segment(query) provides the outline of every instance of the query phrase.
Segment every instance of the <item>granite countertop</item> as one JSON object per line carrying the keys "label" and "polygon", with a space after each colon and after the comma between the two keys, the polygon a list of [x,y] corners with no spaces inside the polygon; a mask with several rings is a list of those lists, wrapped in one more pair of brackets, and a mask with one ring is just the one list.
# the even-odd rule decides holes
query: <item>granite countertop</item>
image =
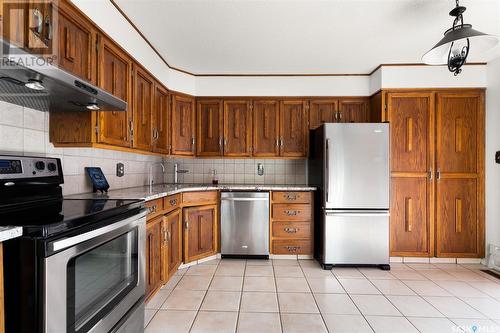
{"label": "granite countertop", "polygon": [[91,193],[79,194],[68,196],[68,198],[75,199],[99,199],[103,198],[116,199],[142,199],[147,201],[178,193],[192,191],[208,191],[212,190],[233,191],[313,191],[317,188],[306,185],[268,185],[258,184],[254,185],[244,184],[221,184],[217,185],[207,184],[160,184],[158,185],[154,185],[151,193],[148,186],[143,186],[112,190],[105,194],[95,193]]}
{"label": "granite countertop", "polygon": [[1,226],[0,229],[0,242],[6,241],[10,239],[16,238],[22,236],[23,231],[22,227],[16,226]]}

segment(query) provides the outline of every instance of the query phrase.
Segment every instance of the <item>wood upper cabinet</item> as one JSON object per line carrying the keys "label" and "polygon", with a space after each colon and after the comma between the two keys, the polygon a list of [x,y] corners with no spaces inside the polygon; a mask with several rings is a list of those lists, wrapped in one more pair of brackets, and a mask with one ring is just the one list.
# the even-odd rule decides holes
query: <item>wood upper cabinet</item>
{"label": "wood upper cabinet", "polygon": [[280,104],[280,156],[287,157],[306,157],[307,155],[308,133],[307,102],[303,100],[283,100]]}
{"label": "wood upper cabinet", "polygon": [[280,120],[279,109],[279,101],[275,100],[253,100],[253,156],[258,157],[272,157],[279,156],[280,151],[279,148],[279,135],[280,131],[279,124]]}
{"label": "wood upper cabinet", "polygon": [[243,157],[251,156],[252,117],[251,104],[249,100],[228,100],[224,102],[224,141],[223,146],[224,156]]}
{"label": "wood upper cabinet", "polygon": [[171,132],[171,146],[172,144],[171,154],[178,155],[193,156],[195,152],[195,113],[194,98],[183,96],[176,94],[171,94],[172,115],[171,118],[172,123]]}
{"label": "wood upper cabinet", "polygon": [[11,2],[2,1],[0,5],[2,13],[2,32],[3,38],[7,40],[14,45],[23,48],[27,46],[28,20],[29,13],[28,10],[28,2],[23,1]]}
{"label": "wood upper cabinet", "polygon": [[207,205],[205,206],[198,206],[183,209],[184,229],[184,263],[188,263],[192,261],[196,260],[215,254],[217,246],[217,205]]}
{"label": "wood upper cabinet", "polygon": [[390,239],[390,250],[392,256],[430,256],[433,250],[432,207],[433,203],[432,198],[433,193],[432,186],[428,171],[432,170],[433,160],[432,149],[433,141],[432,128],[434,109],[434,95],[430,93],[406,93],[387,93],[387,100],[388,112],[391,129],[390,133],[391,196]]}
{"label": "wood upper cabinet", "polygon": [[133,117],[134,121],[133,142],[133,147],[144,150],[152,150],[152,119],[153,111],[154,89],[154,82],[152,77],[142,68],[136,65],[134,68],[134,104]]}
{"label": "wood upper cabinet", "polygon": [[223,152],[224,119],[223,114],[223,101],[210,99],[208,100],[197,100],[197,156],[222,156]]}
{"label": "wood upper cabinet", "polygon": [[484,257],[484,92],[480,92],[442,93],[437,93],[436,126],[436,168],[437,172],[436,187],[436,232],[437,255],[443,257]]}
{"label": "wood upper cabinet", "polygon": [[58,11],[57,20],[54,22],[58,33],[56,37],[58,41],[58,56],[56,60],[59,66],[65,70],[89,82],[96,83],[96,38],[96,31],[91,22],[87,20],[71,5],[65,1],[58,1]]}
{"label": "wood upper cabinet", "polygon": [[98,130],[98,141],[102,143],[125,147],[129,147],[131,143],[130,133],[132,120],[132,112],[133,108],[132,101],[132,59],[122,51],[122,49],[105,37],[101,37],[99,41],[98,64],[98,85],[105,90],[128,103],[128,107],[127,111],[102,111],[98,113],[98,119],[99,123]]}
{"label": "wood upper cabinet", "polygon": [[310,100],[309,121],[309,128],[314,129],[318,128],[321,124],[326,123],[336,122],[338,115],[338,99],[316,99]]}
{"label": "wood upper cabinet", "polygon": [[170,146],[170,107],[168,90],[157,82],[155,82],[153,112],[152,116],[153,136],[153,151],[159,153],[168,154]]}
{"label": "wood upper cabinet", "polygon": [[156,289],[158,289],[161,283],[161,248],[162,236],[161,229],[163,217],[160,216],[147,222],[146,229],[146,278],[146,298],[149,298]]}
{"label": "wood upper cabinet", "polygon": [[162,226],[162,235],[161,258],[161,279],[162,283],[166,283],[170,277],[174,275],[182,261],[182,238],[181,215],[181,209],[176,209],[163,217]]}
{"label": "wood upper cabinet", "polygon": [[339,110],[335,119],[335,122],[341,122],[345,123],[354,122],[356,123],[369,122],[369,102],[368,98],[360,97],[362,98],[344,98],[340,99],[339,104]]}

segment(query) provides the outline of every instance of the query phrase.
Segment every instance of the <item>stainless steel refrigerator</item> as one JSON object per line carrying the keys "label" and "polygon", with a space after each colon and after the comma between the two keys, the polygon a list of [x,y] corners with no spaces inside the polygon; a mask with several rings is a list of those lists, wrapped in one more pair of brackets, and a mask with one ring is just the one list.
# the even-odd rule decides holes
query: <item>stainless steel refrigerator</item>
{"label": "stainless steel refrigerator", "polygon": [[309,183],[318,186],[316,208],[317,220],[315,228],[315,255],[325,269],[330,269],[335,265],[377,265],[384,269],[389,269],[389,199],[390,185],[389,162],[389,123],[328,123],[311,132],[310,160],[308,165]]}

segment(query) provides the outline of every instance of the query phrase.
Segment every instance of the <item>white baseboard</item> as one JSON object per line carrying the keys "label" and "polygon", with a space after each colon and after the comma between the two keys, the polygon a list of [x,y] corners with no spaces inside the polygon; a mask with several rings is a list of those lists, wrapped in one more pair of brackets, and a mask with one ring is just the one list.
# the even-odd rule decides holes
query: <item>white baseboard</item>
{"label": "white baseboard", "polygon": [[297,256],[299,260],[310,260],[315,258],[311,255],[299,255]]}
{"label": "white baseboard", "polygon": [[390,263],[403,263],[403,257],[390,257]]}
{"label": "white baseboard", "polygon": [[430,259],[430,263],[445,264],[455,264],[457,263],[457,259],[455,258],[441,258],[431,257]]}
{"label": "white baseboard", "polygon": [[209,261],[218,259],[218,255],[217,254],[215,255],[201,259],[196,262],[199,264]]}
{"label": "white baseboard", "polygon": [[430,263],[430,258],[426,257],[403,257],[403,262],[406,263]]}
{"label": "white baseboard", "polygon": [[480,264],[482,260],[481,258],[457,258],[457,263],[460,264]]}
{"label": "white baseboard", "polygon": [[269,257],[271,258],[269,259],[277,259],[292,260],[296,260],[298,259],[297,255],[276,255],[271,254]]}

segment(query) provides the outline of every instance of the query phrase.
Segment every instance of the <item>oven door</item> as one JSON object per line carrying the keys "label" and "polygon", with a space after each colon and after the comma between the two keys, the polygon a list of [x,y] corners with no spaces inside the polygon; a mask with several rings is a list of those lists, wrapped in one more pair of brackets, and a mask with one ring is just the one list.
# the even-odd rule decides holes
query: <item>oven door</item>
{"label": "oven door", "polygon": [[146,221],[145,211],[139,214],[104,227],[81,234],[76,236],[54,241],[48,244],[50,250],[59,252],[46,258],[44,264],[45,273],[44,308],[44,329],[46,333],[53,332],[66,332],[70,333],[91,332],[109,332],[145,294],[145,253],[145,225]]}

